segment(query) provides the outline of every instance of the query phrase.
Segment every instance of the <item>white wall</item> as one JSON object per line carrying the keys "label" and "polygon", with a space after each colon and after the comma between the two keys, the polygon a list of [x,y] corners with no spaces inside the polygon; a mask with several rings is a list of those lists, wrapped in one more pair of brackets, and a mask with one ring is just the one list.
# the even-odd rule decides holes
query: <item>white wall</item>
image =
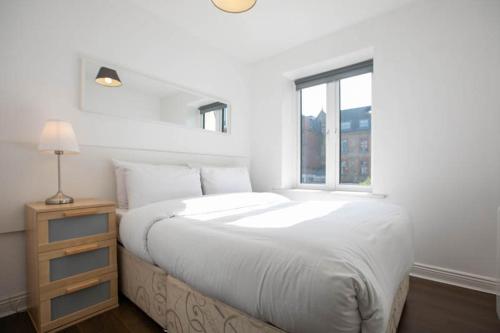
{"label": "white wall", "polygon": [[[23,206],[26,201],[43,199],[55,192],[55,158],[36,153],[36,144],[45,120],[49,118],[61,118],[72,122],[82,149],[82,154],[74,159],[68,158],[63,161],[64,191],[79,196],[101,196],[111,199],[113,182],[109,159],[122,148],[128,151],[125,157],[142,156],[142,148],[152,152],[179,152],[213,154],[217,157],[234,156],[249,157],[248,100],[244,68],[230,58],[147,12],[124,0],[70,0],[24,1],[0,1],[0,138],[2,182],[0,187],[0,267],[5,268],[0,275],[0,306],[3,297],[25,290],[23,239]],[[79,110],[80,55],[103,60],[213,96],[218,96],[232,103],[232,135],[225,135],[171,125],[154,124],[85,113]],[[90,177],[85,168],[92,168],[92,176],[98,173],[86,155],[90,150],[98,155],[102,176],[97,179]],[[108,182],[102,183],[104,175],[108,175]]]}
{"label": "white wall", "polygon": [[[0,274],[0,300],[4,300],[8,298],[14,298],[18,295],[24,293],[26,289],[25,260],[25,244],[24,233],[20,232],[16,232],[12,233],[0,233],[0,247],[2,270],[2,274]],[[4,304],[0,304],[0,317],[4,311],[15,311],[18,304],[11,301]]]}
{"label": "white wall", "polygon": [[294,186],[296,172],[297,142],[294,86],[288,78],[330,69],[360,60],[371,54],[374,59],[373,94],[373,192],[389,194],[388,200],[407,206],[415,225],[416,261],[424,264],[489,277],[495,277],[496,209],[500,202],[500,105],[498,81],[500,77],[500,1],[488,0],[440,0],[419,2],[293,49],[253,66],[253,91],[251,151],[252,177],[257,190]]}

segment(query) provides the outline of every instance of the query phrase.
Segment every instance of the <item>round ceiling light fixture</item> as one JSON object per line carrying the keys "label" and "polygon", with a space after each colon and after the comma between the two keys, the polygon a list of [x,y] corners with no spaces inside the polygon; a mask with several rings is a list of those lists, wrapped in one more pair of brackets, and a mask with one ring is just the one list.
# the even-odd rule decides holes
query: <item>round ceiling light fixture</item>
{"label": "round ceiling light fixture", "polygon": [[249,10],[255,6],[257,0],[211,0],[212,3],[219,9],[225,12],[232,13],[240,13],[245,12]]}

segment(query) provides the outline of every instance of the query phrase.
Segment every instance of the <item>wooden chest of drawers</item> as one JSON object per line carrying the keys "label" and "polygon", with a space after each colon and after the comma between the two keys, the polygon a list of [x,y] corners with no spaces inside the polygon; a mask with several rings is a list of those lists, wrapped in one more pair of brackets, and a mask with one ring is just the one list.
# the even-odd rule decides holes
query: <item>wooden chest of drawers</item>
{"label": "wooden chest of drawers", "polygon": [[42,203],[26,204],[26,228],[28,291],[28,312],[37,332],[53,332],[64,328],[97,314],[118,306],[117,287],[116,232],[115,203],[107,201],[88,199],[76,200],[74,204],[56,205],[46,205]]}

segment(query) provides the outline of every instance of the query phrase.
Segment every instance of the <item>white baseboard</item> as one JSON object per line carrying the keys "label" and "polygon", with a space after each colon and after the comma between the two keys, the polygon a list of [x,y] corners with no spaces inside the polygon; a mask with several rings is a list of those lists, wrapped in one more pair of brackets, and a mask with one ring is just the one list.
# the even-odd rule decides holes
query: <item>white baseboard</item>
{"label": "white baseboard", "polygon": [[421,278],[461,287],[493,294],[497,294],[497,280],[493,278],[468,273],[425,264],[415,263],[412,268],[410,275]]}
{"label": "white baseboard", "polygon": [[27,307],[27,294],[24,292],[17,294],[0,300],[0,318],[19,312],[25,311]]}

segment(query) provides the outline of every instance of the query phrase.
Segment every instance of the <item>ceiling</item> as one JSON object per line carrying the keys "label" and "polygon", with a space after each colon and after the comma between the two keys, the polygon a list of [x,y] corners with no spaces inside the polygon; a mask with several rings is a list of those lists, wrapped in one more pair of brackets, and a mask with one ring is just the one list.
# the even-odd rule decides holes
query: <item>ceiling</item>
{"label": "ceiling", "polygon": [[138,6],[150,11],[207,43],[212,46],[245,63],[255,62],[279,53],[308,41],[316,39],[348,26],[402,6],[415,0],[258,0],[254,8],[248,12],[240,14],[230,14],[222,12],[213,6],[210,0],[131,0]]}

